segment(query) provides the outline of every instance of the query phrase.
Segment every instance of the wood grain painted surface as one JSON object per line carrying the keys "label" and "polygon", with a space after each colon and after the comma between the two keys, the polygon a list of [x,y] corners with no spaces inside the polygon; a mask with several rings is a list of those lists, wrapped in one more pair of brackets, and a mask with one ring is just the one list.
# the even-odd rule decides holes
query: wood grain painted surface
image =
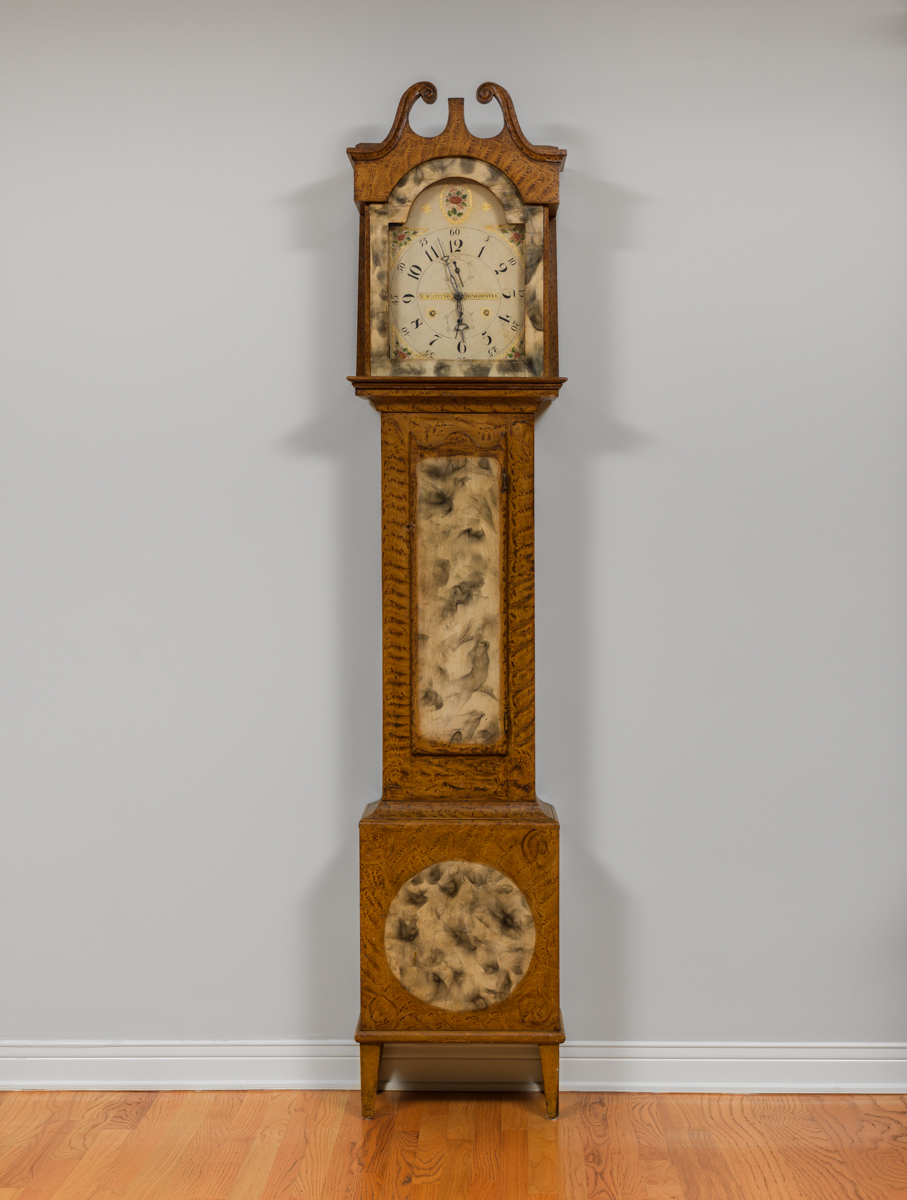
{"label": "wood grain painted surface", "polygon": [[[358,1041],[362,1034],[401,1032],[499,1032],[502,1040],[520,1041],[519,1032],[554,1033],[553,1041],[562,1041],[559,1005],[558,916],[557,866],[559,829],[557,825],[501,820],[383,822],[366,818],[360,822],[360,911],[361,1005]],[[385,947],[386,917],[397,893],[413,876],[437,863],[462,861],[494,867],[509,879],[527,901],[535,923],[535,949],[526,971],[503,1000],[482,1010],[450,1011],[424,1002],[404,989],[391,970]]]}
{"label": "wood grain painted surface", "polygon": [[545,1120],[543,1096],[535,1093],[382,1093],[372,1122],[360,1119],[358,1091],[281,1091],[277,1092],[13,1092],[0,1094],[0,1200],[377,1200],[839,1200],[902,1200],[907,1194],[907,1097],[892,1095],[664,1095],[620,1093],[564,1093],[559,1122]]}
{"label": "wood grain painted surface", "polygon": [[[413,797],[483,797],[498,800],[534,800],[534,568],[533,545],[533,422],[530,416],[495,413],[427,415],[414,413],[382,414],[382,532],[384,656],[384,799],[405,801]],[[416,634],[415,598],[417,507],[417,466],[421,459],[465,456],[494,461],[496,481],[505,471],[509,480],[503,521],[503,590],[497,606],[503,612],[504,638],[500,691],[506,735],[498,741],[463,746],[450,742],[442,746],[421,738],[413,716],[419,700],[418,669],[413,671]]]}

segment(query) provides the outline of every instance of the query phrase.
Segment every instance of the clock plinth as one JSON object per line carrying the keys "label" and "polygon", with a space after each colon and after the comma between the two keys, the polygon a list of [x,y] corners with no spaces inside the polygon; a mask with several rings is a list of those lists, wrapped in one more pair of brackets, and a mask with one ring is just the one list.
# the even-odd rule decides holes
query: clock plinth
{"label": "clock plinth", "polygon": [[495,84],[482,85],[477,98],[500,101],[506,124],[497,138],[475,139],[462,122],[462,101],[451,100],[448,127],[435,139],[419,138],[408,127],[408,112],[417,98],[435,101],[433,85],[419,83],[405,93],[387,140],[350,150],[361,217],[358,374],[349,381],[381,413],[384,696],[383,797],[368,806],[360,823],[361,1009],[356,1038],[361,1048],[363,1116],[373,1116],[383,1044],[403,1042],[518,1043],[539,1045],[549,1117],[557,1114],[558,1045],[565,1039],[559,1004],[558,927],[558,822],[554,809],[535,796],[533,443],[535,415],[558,392],[554,220],[563,150],[526,143],[506,92]]}
{"label": "clock plinth", "polygon": [[[557,1047],[565,1038],[559,1006],[558,953],[558,823],[552,808],[538,804],[537,816],[521,804],[478,804],[481,815],[470,813],[467,804],[434,806],[455,816],[435,816],[429,802],[398,816],[392,803],[370,805],[360,822],[361,1014],[355,1037],[362,1048],[397,1043],[537,1044],[542,1052],[548,1116],[557,1115]],[[372,1114],[377,1077],[370,1074],[373,1053],[362,1060],[363,1115]],[[402,960],[408,975],[394,970]]]}

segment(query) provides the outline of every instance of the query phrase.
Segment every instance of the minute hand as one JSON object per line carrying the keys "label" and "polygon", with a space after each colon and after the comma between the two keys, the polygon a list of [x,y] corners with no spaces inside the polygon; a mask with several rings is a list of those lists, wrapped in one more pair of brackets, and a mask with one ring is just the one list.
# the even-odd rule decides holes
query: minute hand
{"label": "minute hand", "polygon": [[463,295],[454,276],[453,272],[456,268],[456,264],[452,267],[449,259],[445,258],[444,261],[445,268],[451,285],[454,300],[458,302],[462,301]]}

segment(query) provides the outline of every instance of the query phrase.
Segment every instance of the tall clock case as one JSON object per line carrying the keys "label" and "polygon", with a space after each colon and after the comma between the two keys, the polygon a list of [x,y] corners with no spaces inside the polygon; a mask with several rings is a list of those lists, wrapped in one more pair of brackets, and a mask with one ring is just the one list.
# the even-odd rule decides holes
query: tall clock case
{"label": "tall clock case", "polygon": [[557,1047],[564,1037],[559,1005],[558,928],[558,822],[554,810],[535,796],[533,447],[535,415],[558,392],[555,215],[564,151],[526,141],[506,91],[495,84],[481,85],[479,101],[499,100],[505,126],[495,138],[475,138],[464,125],[462,100],[450,99],[448,125],[436,138],[422,138],[409,128],[408,112],[417,99],[434,102],[435,87],[419,83],[405,92],[386,140],[351,148],[356,202],[361,213],[357,373],[350,382],[381,413],[384,697],[383,797],[368,806],[360,823],[361,1009],[356,1036],[361,1048],[363,1115],[373,1116],[381,1048],[395,1042],[530,1043],[540,1048],[549,1116],[557,1115]]}

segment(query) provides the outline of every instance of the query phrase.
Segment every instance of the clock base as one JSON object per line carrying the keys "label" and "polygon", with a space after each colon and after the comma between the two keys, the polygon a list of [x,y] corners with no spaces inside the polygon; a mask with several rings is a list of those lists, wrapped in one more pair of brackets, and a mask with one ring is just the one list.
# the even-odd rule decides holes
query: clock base
{"label": "clock base", "polygon": [[362,1117],[369,1120],[374,1117],[379,1074],[384,1044],[417,1043],[521,1044],[538,1045],[542,1069],[547,1118],[557,1119],[559,1102],[559,1046],[565,1039],[562,1018],[558,1029],[543,1031],[491,1031],[461,1032],[445,1031],[417,1032],[405,1030],[364,1031],[357,1025],[355,1039],[360,1045],[361,1097]]}
{"label": "clock base", "polygon": [[558,1045],[565,1040],[559,1001],[558,940],[558,823],[553,807],[538,802],[467,801],[403,799],[369,804],[360,823],[361,1010],[355,1037],[361,1048],[363,1116],[373,1116],[382,1046],[389,1043],[523,1044],[539,1045],[549,1118],[557,1115]]}

